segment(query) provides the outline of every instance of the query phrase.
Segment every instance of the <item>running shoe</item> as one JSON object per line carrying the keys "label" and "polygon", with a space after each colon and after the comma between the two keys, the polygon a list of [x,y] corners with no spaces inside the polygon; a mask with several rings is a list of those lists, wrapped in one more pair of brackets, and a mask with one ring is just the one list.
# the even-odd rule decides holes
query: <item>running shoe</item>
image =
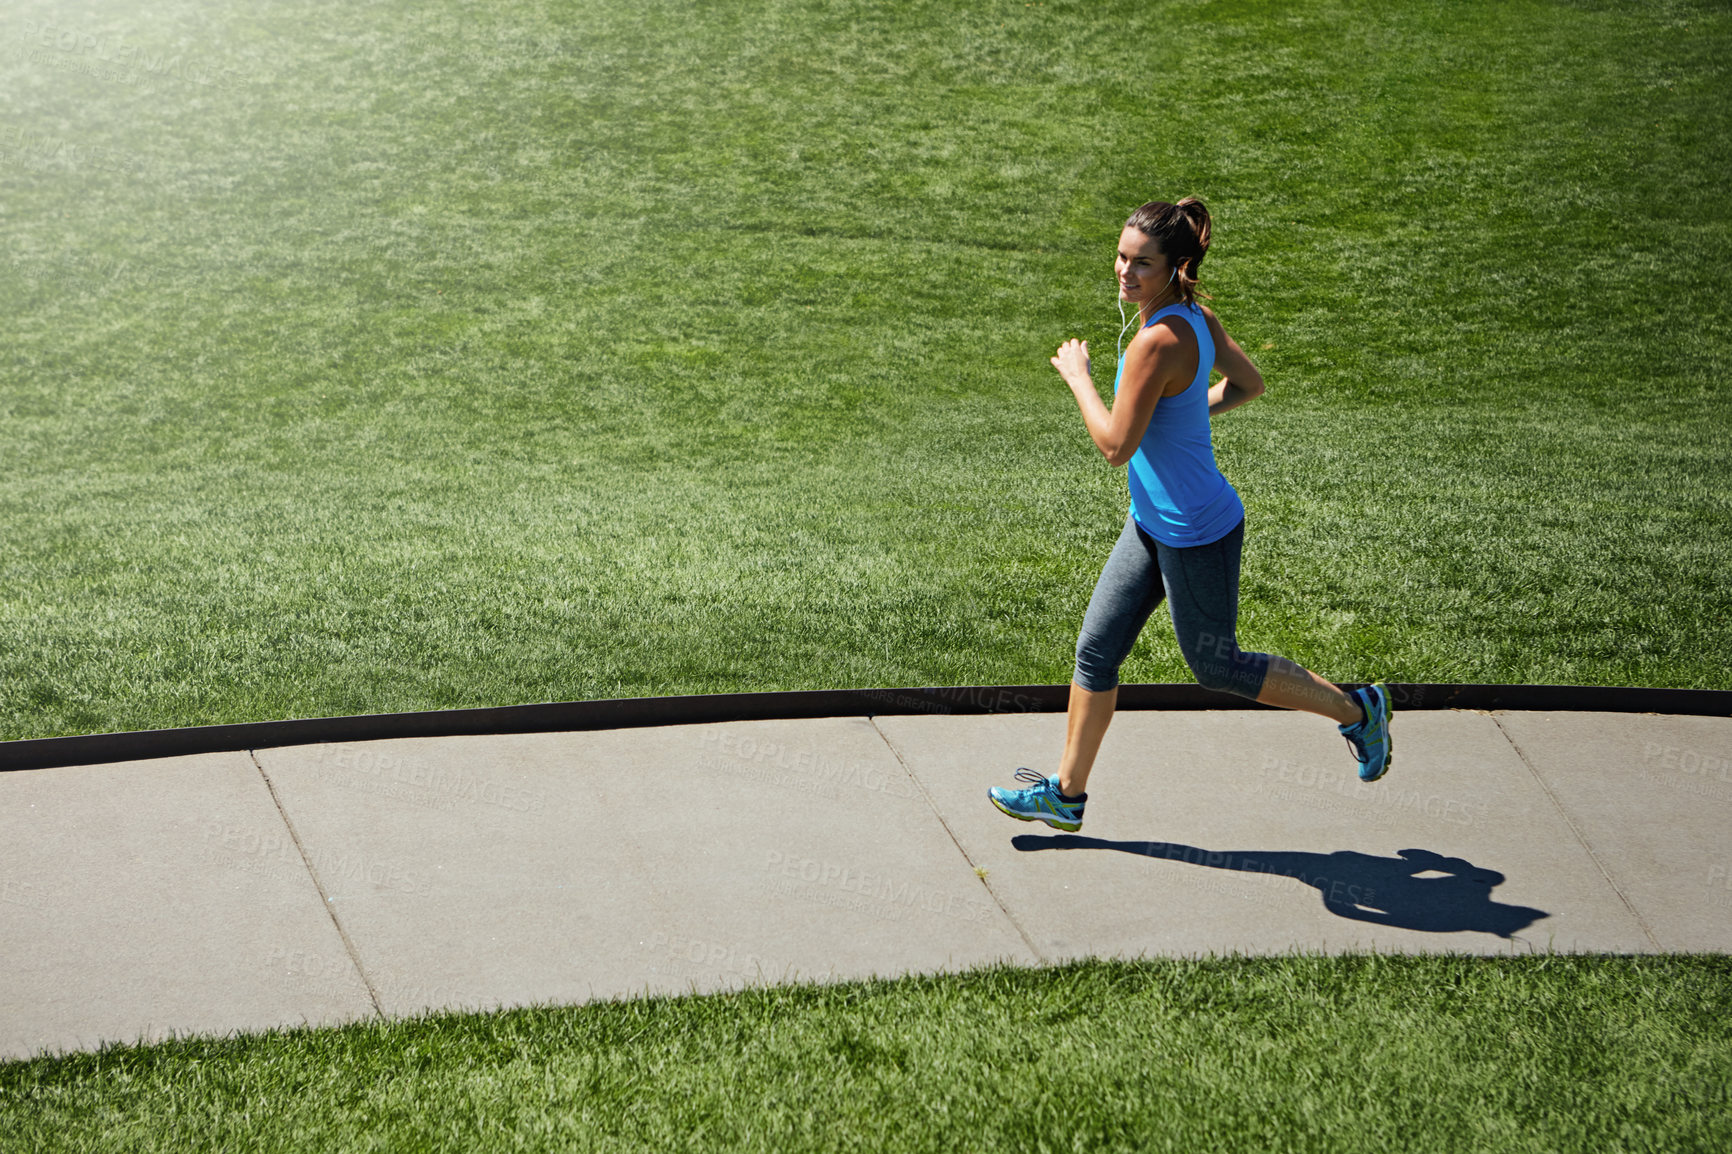
{"label": "running shoe", "polygon": [[1035,783],[1030,788],[1022,789],[989,788],[989,799],[999,810],[1017,819],[1027,821],[1043,821],[1057,829],[1073,832],[1080,830],[1087,793],[1075,802],[1062,801],[1057,775],[1047,777],[1027,768],[1018,768],[1015,779]]}
{"label": "running shoe", "polygon": [[1385,775],[1392,763],[1392,741],[1389,729],[1391,707],[1386,686],[1380,682],[1348,692],[1366,715],[1360,722],[1337,727],[1352,749],[1359,764],[1358,773],[1360,781],[1366,783],[1375,782]]}

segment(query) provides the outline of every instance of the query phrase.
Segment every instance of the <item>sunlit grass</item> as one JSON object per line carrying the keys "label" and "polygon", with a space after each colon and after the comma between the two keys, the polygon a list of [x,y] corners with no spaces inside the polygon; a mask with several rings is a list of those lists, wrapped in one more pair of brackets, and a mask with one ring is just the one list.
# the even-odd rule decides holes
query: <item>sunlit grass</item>
{"label": "sunlit grass", "polygon": [[992,968],[956,975],[463,1015],[161,1044],[0,1065],[0,1143],[31,1150],[336,1149],[352,1150],[657,1149],[996,1151],[1015,1149],[1170,1150],[1718,1150],[1732,1140],[1732,970],[1724,957],[1414,957],[1366,955],[1079,963],[1043,970]]}
{"label": "sunlit grass", "polygon": [[[16,4],[8,19],[6,200],[0,220],[0,440],[0,737],[624,695],[905,684],[1064,683],[1092,582],[1123,520],[1124,478],[1099,459],[1046,357],[1068,335],[1090,338],[1102,388],[1112,373],[1111,239],[1142,198],[1200,193],[1217,216],[1204,287],[1271,384],[1267,397],[1216,422],[1219,457],[1249,506],[1241,639],[1339,679],[1732,686],[1728,419],[1727,11],[1681,5],[739,4],[348,5],[279,2],[221,7]],[[1160,620],[1125,666],[1128,681],[1190,679]],[[94,53],[61,47],[68,27],[132,66],[131,82],[79,71]]]}

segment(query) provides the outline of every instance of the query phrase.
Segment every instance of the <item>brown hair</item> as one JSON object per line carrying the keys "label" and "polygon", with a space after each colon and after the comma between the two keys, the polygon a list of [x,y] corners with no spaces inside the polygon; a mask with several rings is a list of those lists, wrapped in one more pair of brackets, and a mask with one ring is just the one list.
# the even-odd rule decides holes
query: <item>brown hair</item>
{"label": "brown hair", "polygon": [[1204,204],[1197,197],[1186,197],[1176,204],[1158,201],[1144,203],[1126,220],[1126,226],[1136,228],[1155,241],[1161,252],[1176,270],[1175,282],[1186,305],[1194,304],[1198,280],[1198,270],[1210,244],[1211,218]]}

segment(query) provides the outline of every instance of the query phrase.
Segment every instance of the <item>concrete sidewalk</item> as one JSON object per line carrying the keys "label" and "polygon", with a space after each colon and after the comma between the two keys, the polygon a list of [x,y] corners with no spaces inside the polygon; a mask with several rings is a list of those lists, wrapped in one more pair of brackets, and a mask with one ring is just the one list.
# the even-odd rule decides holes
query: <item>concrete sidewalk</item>
{"label": "concrete sidewalk", "polygon": [[1121,712],[1096,766],[1084,831],[1073,836],[1005,818],[984,796],[1024,765],[1052,772],[1063,746],[1063,714],[855,717],[304,746],[0,774],[0,1058],[182,1034],[341,1022],[447,1006],[488,1007],[964,968],[1000,958],[1030,965],[1078,957],[1366,949],[1393,951],[1727,951],[1732,938],[1732,718],[1643,714],[1434,711],[1397,714],[1395,767],[1383,782],[1361,787],[1335,726],[1314,716],[1270,711]]}

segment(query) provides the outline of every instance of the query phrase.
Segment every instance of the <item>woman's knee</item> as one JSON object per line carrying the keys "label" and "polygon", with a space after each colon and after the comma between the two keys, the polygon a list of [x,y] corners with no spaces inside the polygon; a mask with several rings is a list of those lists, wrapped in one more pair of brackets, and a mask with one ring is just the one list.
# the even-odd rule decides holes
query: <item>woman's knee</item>
{"label": "woman's knee", "polygon": [[1117,687],[1119,683],[1117,671],[1086,667],[1079,662],[1073,673],[1073,681],[1082,688],[1093,693],[1107,692]]}
{"label": "woman's knee", "polygon": [[1196,681],[1202,687],[1217,692],[1232,692],[1235,681],[1230,664],[1215,658],[1211,656],[1191,660],[1188,664]]}
{"label": "woman's knee", "polygon": [[1079,638],[1073,678],[1078,685],[1091,692],[1103,692],[1113,689],[1119,684],[1118,675],[1123,659],[1115,660],[1086,633]]}
{"label": "woman's knee", "polygon": [[1206,634],[1199,634],[1196,645],[1185,646],[1182,652],[1199,686],[1213,691],[1231,693],[1255,698],[1266,675],[1268,657],[1264,654],[1240,650],[1233,637],[1216,638]]}

